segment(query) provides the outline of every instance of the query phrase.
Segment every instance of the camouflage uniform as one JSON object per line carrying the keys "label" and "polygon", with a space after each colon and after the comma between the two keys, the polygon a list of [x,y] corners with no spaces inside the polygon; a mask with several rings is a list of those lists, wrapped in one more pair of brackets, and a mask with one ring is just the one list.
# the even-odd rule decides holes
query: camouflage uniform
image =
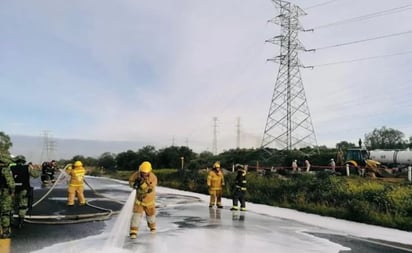
{"label": "camouflage uniform", "polygon": [[0,177],[0,238],[9,238],[11,234],[11,225],[13,206],[13,197],[15,190],[15,182],[14,182],[11,170],[7,167],[7,163],[3,160],[0,160],[0,172],[1,170]]}
{"label": "camouflage uniform", "polygon": [[35,178],[40,176],[40,171],[35,169],[32,165],[25,165],[25,160],[21,158],[17,158],[16,163],[9,166],[13,174],[14,179],[16,187],[15,190],[16,192],[14,201],[14,205],[16,213],[18,213],[19,219],[18,226],[21,227],[22,223],[27,212],[30,206],[29,201],[29,197],[31,197],[33,189],[30,185],[30,176]]}

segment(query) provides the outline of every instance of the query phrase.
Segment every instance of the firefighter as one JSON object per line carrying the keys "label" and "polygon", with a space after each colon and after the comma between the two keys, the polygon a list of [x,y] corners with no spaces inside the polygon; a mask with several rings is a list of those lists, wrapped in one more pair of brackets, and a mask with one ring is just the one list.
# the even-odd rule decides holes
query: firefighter
{"label": "firefighter", "polygon": [[24,156],[19,155],[14,159],[14,163],[9,166],[12,172],[15,183],[15,189],[14,206],[15,210],[18,215],[18,220],[17,224],[20,229],[23,224],[24,218],[28,210],[31,209],[31,205],[33,197],[33,188],[30,184],[30,177],[36,178],[40,176],[40,171],[36,169],[33,165],[27,165]]}
{"label": "firefighter", "polygon": [[13,213],[13,197],[15,193],[15,184],[12,173],[8,165],[8,161],[4,158],[0,158],[0,249],[4,250],[3,252],[9,252],[10,248],[11,224]]}
{"label": "firefighter", "polygon": [[138,171],[134,172],[129,178],[129,185],[136,190],[136,195],[130,227],[130,235],[129,233],[131,239],[136,239],[143,214],[145,212],[147,224],[151,232],[154,233],[156,232],[156,209],[155,205],[156,193],[157,179],[156,175],[152,171],[152,166],[150,162],[144,160],[139,167]]}
{"label": "firefighter", "polygon": [[75,161],[73,165],[67,167],[66,172],[70,177],[68,189],[68,194],[67,205],[70,206],[74,206],[75,202],[75,199],[76,195],[80,206],[82,206],[86,204],[86,200],[84,196],[84,178],[86,171],[81,161]]}
{"label": "firefighter", "polygon": [[240,210],[242,211],[246,211],[245,198],[247,188],[246,187],[247,182],[246,177],[246,171],[243,165],[237,164],[236,163],[235,167],[237,174],[235,181],[235,186],[233,190],[233,194],[232,198],[233,202],[233,205],[231,209],[233,211],[239,210],[238,203],[239,201],[240,203]]}
{"label": "firefighter", "polygon": [[54,175],[57,170],[56,160],[53,160],[49,162],[43,162],[42,167],[42,172],[41,179],[43,183],[44,184],[53,183],[55,182],[55,178]]}
{"label": "firefighter", "polygon": [[213,165],[213,166],[212,170],[208,173],[207,180],[207,185],[209,190],[210,198],[209,207],[214,207],[215,203],[218,208],[223,208],[221,201],[223,189],[222,188],[224,185],[224,176],[222,171],[221,170],[219,161],[216,161]]}

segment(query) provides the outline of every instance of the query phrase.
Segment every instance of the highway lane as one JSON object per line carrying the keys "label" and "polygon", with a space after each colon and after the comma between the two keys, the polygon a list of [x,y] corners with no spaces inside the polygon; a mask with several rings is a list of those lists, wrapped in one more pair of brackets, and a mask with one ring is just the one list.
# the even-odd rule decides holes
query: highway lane
{"label": "highway lane", "polygon": [[[158,212],[157,216],[158,230],[157,234],[150,234],[143,220],[141,232],[136,240],[127,239],[129,209],[113,216],[109,220],[72,224],[57,225],[41,224],[26,224],[22,230],[17,230],[12,241],[12,253],[36,252],[40,253],[58,252],[62,253],[69,252],[97,252],[101,253],[110,252],[177,252],[181,253],[224,252],[253,252],[258,250],[262,252],[333,252],[394,253],[412,252],[412,246],[394,242],[361,238],[357,236],[337,232],[339,228],[332,231],[321,226],[311,225],[304,222],[278,217],[274,215],[265,215],[255,208],[251,208],[246,212],[233,212],[229,210],[228,200],[226,200],[224,209],[208,208],[207,197],[160,187],[158,191]],[[124,182],[95,178],[87,178],[94,191],[110,198],[125,201],[130,197],[130,190]],[[106,244],[114,235],[121,235],[115,246]],[[65,201],[65,199],[52,198],[53,201]],[[116,226],[121,220],[123,225]],[[63,189],[64,185],[57,187]]]}

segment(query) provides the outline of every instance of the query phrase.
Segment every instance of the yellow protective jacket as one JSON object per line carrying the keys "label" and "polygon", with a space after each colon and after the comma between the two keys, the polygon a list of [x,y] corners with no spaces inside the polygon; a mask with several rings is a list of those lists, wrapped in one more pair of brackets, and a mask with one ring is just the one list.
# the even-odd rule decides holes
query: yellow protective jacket
{"label": "yellow protective jacket", "polygon": [[75,187],[83,186],[84,182],[84,177],[86,172],[84,168],[85,167],[69,167],[66,172],[71,177],[70,180],[69,185]]}
{"label": "yellow protective jacket", "polygon": [[139,171],[135,171],[129,178],[129,184],[132,188],[136,181],[140,181],[141,179],[144,181],[136,190],[136,204],[140,204],[144,206],[155,206],[156,188],[158,181],[156,175],[152,172],[150,172],[147,178],[143,179],[141,176]]}
{"label": "yellow protective jacket", "polygon": [[224,181],[224,176],[222,172],[223,171],[212,169],[208,174],[207,180],[207,184],[210,190],[222,190],[222,186],[225,184]]}

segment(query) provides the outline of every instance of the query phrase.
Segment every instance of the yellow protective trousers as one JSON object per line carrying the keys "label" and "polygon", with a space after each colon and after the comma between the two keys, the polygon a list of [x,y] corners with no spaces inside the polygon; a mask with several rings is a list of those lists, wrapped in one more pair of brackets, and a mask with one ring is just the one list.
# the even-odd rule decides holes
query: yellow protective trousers
{"label": "yellow protective trousers", "polygon": [[80,205],[84,205],[86,202],[84,195],[84,187],[82,186],[75,186],[69,185],[68,190],[68,194],[67,205],[74,205],[75,201],[75,198],[76,194]]}
{"label": "yellow protective trousers", "polygon": [[216,204],[217,206],[221,206],[222,205],[221,203],[222,193],[222,189],[216,190],[214,190],[210,189],[209,191],[210,197],[210,201],[209,205],[212,206]]}
{"label": "yellow protective trousers", "polygon": [[154,232],[156,229],[156,208],[154,204],[148,205],[142,205],[141,201],[136,200],[136,202],[133,208],[133,213],[131,221],[130,230],[130,234],[137,234],[139,229],[140,223],[144,213],[146,214],[146,218],[148,227],[149,227],[150,231]]}

